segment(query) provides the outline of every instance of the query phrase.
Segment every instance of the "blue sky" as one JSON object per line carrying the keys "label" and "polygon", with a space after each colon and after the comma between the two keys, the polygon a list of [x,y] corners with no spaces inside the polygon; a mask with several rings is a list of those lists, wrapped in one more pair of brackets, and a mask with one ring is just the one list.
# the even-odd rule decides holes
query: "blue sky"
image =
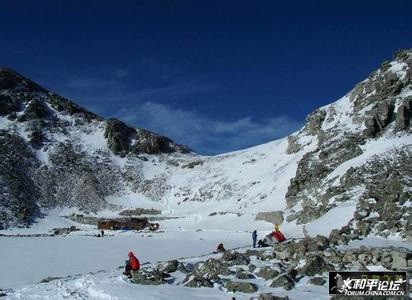
{"label": "blue sky", "polygon": [[16,1],[2,0],[0,4],[0,65],[12,68],[38,82],[42,85],[106,117],[118,117],[137,127],[143,127],[168,136],[200,153],[213,154],[240,149],[282,137],[298,129],[303,123],[306,115],[316,108],[338,99],[387,59],[399,48],[411,48],[412,26],[410,16],[412,1],[159,1]]}

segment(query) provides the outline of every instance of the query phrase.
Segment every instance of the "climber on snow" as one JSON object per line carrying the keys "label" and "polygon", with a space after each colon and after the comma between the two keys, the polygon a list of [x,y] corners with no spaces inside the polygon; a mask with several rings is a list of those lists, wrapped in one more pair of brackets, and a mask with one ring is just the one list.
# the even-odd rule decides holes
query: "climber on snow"
{"label": "climber on snow", "polygon": [[279,224],[275,224],[275,230],[272,232],[272,236],[276,239],[278,243],[280,243],[286,240],[285,236],[283,234],[280,230]]}
{"label": "climber on snow", "polygon": [[223,243],[220,243],[217,248],[217,252],[219,253],[227,251],[226,250],[223,245]]}
{"label": "climber on snow", "polygon": [[140,263],[133,253],[134,252],[129,252],[128,255],[129,259],[130,260],[126,261],[125,271],[123,273],[124,275],[128,276],[132,275],[129,273],[133,270],[134,271],[138,271],[140,268]]}
{"label": "climber on snow", "polygon": [[256,248],[257,234],[257,230],[254,230],[252,233],[253,248]]}

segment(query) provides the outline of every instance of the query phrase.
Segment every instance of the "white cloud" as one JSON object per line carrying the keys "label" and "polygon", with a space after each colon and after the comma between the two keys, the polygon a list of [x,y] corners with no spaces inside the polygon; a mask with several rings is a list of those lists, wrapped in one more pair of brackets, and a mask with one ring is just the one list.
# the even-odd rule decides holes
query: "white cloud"
{"label": "white cloud", "polygon": [[233,121],[219,120],[206,116],[195,111],[176,109],[166,105],[154,102],[147,101],[137,106],[126,109],[122,109],[115,115],[120,119],[128,123],[137,127],[144,127],[160,134],[165,135],[175,140],[176,142],[184,144],[201,153],[212,154],[236,150],[259,144],[285,136],[298,129],[303,123],[284,116],[264,119],[260,121],[255,121],[249,116]]}

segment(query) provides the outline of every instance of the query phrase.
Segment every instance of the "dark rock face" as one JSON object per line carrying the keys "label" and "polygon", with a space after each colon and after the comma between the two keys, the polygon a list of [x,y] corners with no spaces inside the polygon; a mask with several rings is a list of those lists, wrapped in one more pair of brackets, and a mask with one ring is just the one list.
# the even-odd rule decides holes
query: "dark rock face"
{"label": "dark rock face", "polygon": [[1,95],[0,93],[0,116],[4,116],[9,114],[13,112],[19,111],[21,108],[21,103],[17,99],[13,99],[13,98],[7,95]]}
{"label": "dark rock face", "polygon": [[115,154],[122,153],[128,153],[129,149],[130,139],[136,134],[136,130],[128,126],[122,122],[116,119],[108,119],[104,135],[106,139],[107,137],[109,147]]}
{"label": "dark rock face", "polygon": [[44,103],[44,102],[34,99],[35,100],[31,100],[21,116],[17,118],[18,121],[23,122],[31,120],[42,119],[51,116],[51,112],[50,111]]}
{"label": "dark rock face", "polygon": [[137,139],[137,143],[133,147],[132,151],[135,153],[143,153],[150,154],[169,153],[178,152],[181,153],[188,153],[192,150],[184,146],[174,143],[173,141],[166,137],[155,134],[154,133],[144,129],[138,129],[137,134],[138,132]]}
{"label": "dark rock face", "polygon": [[374,137],[383,131],[386,126],[393,120],[394,114],[393,115],[394,108],[392,102],[384,102],[379,104],[378,104],[376,108],[372,111],[372,116],[365,120],[365,125],[366,129],[365,129],[364,133],[366,137]]}
{"label": "dark rock face", "polygon": [[[187,153],[191,150],[187,148],[177,144],[165,137],[157,135],[147,130],[141,129],[137,130],[128,126],[124,123],[116,119],[109,119],[106,124],[105,136],[108,140],[108,144],[111,150],[115,153],[124,155],[130,152],[137,154],[143,153],[148,154],[170,153],[174,152]],[[135,140],[133,144],[131,144],[132,139]]]}
{"label": "dark rock face", "polygon": [[14,225],[19,225],[26,226],[30,224],[34,218],[40,216],[40,211],[36,201],[40,196],[39,191],[33,179],[33,175],[34,171],[38,165],[30,149],[20,137],[19,137],[0,130],[0,220],[4,227],[8,227]]}
{"label": "dark rock face", "polygon": [[411,127],[410,126],[411,121],[412,117],[412,97],[407,97],[402,103],[399,107],[396,116],[396,128],[399,130],[406,130]]}
{"label": "dark rock face", "polygon": [[35,83],[16,72],[10,69],[4,68],[0,68],[0,90],[16,90],[19,92],[45,92],[45,90],[41,87]]}
{"label": "dark rock face", "polygon": [[87,110],[73,102],[53,93],[48,93],[46,100],[55,109],[60,112],[64,111],[68,113],[70,115],[78,115],[83,117],[87,120],[102,120],[102,118],[95,114]]}

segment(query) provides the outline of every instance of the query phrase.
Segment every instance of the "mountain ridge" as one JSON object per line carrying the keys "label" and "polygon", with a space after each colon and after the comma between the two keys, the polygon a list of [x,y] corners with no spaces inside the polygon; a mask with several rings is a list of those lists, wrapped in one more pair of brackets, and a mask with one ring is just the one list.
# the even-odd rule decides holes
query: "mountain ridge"
{"label": "mountain ridge", "polygon": [[[288,226],[301,230],[304,225],[310,229],[311,223],[330,218],[332,214],[345,208],[346,217],[327,228],[324,232],[349,226],[347,236],[380,234],[378,229],[387,236],[397,232],[405,239],[411,225],[409,204],[410,198],[408,170],[410,166],[411,141],[410,128],[412,94],[411,90],[412,50],[405,50],[396,53],[393,61],[385,63],[338,101],[320,108],[308,115],[305,126],[297,132],[285,138],[247,149],[210,157],[196,155],[188,148],[146,131],[140,132],[117,120],[104,120],[54,96],[49,96],[46,107],[37,104],[36,92],[44,92],[35,84],[19,79],[23,89],[9,80],[4,83],[0,71],[0,95],[11,98],[7,103],[8,114],[1,112],[0,127],[3,139],[7,139],[0,151],[0,156],[10,159],[9,163],[0,165],[3,174],[11,170],[17,171],[14,178],[1,177],[0,221],[4,227],[28,225],[43,209],[57,207],[75,207],[87,212],[97,212],[104,208],[115,211],[128,207],[156,207],[173,214],[202,214],[204,222],[220,219],[215,213],[234,213],[234,223],[244,218],[254,218],[259,212],[283,211]],[[377,169],[387,170],[394,166],[395,172],[373,177]],[[15,161],[8,153],[21,148],[21,157]],[[28,103],[23,111],[17,100]],[[55,118],[49,121],[50,109]],[[10,189],[15,184],[24,188]],[[10,94],[10,87],[17,88]],[[372,197],[377,204],[372,206]],[[384,184],[390,182],[391,188]]]}

